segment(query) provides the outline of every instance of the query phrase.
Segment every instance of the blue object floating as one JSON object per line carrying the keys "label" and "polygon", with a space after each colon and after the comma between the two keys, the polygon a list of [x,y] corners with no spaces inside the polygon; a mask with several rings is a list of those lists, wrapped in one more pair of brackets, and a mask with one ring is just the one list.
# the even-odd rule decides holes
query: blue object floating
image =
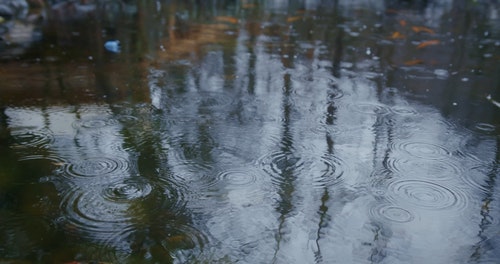
{"label": "blue object floating", "polygon": [[111,52],[115,53],[119,53],[120,51],[120,42],[117,40],[110,40],[112,41],[107,41],[104,45],[105,49]]}

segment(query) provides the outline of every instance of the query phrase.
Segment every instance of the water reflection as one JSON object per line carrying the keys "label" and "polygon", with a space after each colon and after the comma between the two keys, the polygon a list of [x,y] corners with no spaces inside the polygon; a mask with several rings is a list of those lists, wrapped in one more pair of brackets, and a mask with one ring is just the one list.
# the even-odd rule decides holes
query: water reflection
{"label": "water reflection", "polygon": [[[13,261],[50,262],[175,263],[402,263],[494,263],[499,261],[498,148],[498,107],[491,101],[500,100],[498,72],[499,47],[498,6],[488,2],[452,1],[389,1],[373,3],[369,1],[210,1],[201,3],[167,2],[108,2],[99,4],[64,2],[47,8],[47,23],[33,24],[45,36],[13,52],[14,44],[2,50],[5,81],[0,98],[0,213],[0,260]],[[109,53],[104,46],[106,41],[118,39],[123,46],[119,53]]]}

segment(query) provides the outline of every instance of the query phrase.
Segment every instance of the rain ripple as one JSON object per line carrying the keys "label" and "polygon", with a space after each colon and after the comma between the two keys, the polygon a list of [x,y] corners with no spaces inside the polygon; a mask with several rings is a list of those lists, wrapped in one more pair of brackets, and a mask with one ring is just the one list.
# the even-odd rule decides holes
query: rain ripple
{"label": "rain ripple", "polygon": [[407,223],[413,221],[415,218],[414,214],[406,209],[395,205],[383,203],[375,206],[370,207],[370,212],[369,210],[370,215],[376,219],[384,219],[392,222],[401,223]]}
{"label": "rain ripple", "polygon": [[126,173],[129,169],[130,163],[127,159],[119,157],[88,157],[73,162],[69,164],[65,167],[65,171],[68,175],[78,177],[90,177],[103,176],[113,174],[122,174]]}
{"label": "rain ripple", "polygon": [[113,118],[107,118],[99,116],[94,116],[96,117],[90,117],[79,120],[76,121],[72,124],[75,129],[82,129],[80,128],[87,129],[98,129],[110,126],[114,126],[120,123],[117,120]]}
{"label": "rain ripple", "polygon": [[386,194],[390,200],[397,204],[400,203],[407,204],[424,209],[434,210],[453,209],[463,209],[468,203],[468,198],[461,191],[435,183],[429,181],[413,180],[396,180],[388,185]]}
{"label": "rain ripple", "polygon": [[467,170],[467,173],[462,173],[461,175],[464,181],[467,185],[479,190],[485,193],[491,192],[494,187],[493,186],[494,181],[492,179],[496,177],[496,171],[493,165],[484,163],[482,163],[471,168]]}
{"label": "rain ripple", "polygon": [[129,224],[133,216],[128,212],[129,206],[124,203],[116,203],[103,198],[98,189],[87,188],[84,190],[77,187],[73,187],[68,190],[61,203],[61,208],[64,213],[66,222],[65,226],[68,231],[79,232],[83,232],[92,238],[103,239],[111,233],[117,232]]}
{"label": "rain ripple", "polygon": [[335,185],[340,183],[344,180],[343,175],[345,174],[347,167],[345,163],[340,158],[333,156],[324,156],[318,159],[313,159],[309,167],[308,173],[312,174],[314,186],[319,188],[324,187]]}
{"label": "rain ripple", "polygon": [[377,103],[367,102],[360,102],[356,103],[353,103],[349,105],[348,104],[348,108],[358,113],[372,115],[384,115],[389,113],[390,112],[390,108],[386,105]]}
{"label": "rain ripple", "polygon": [[178,166],[187,168],[188,171],[193,172],[208,171],[212,169],[212,161],[211,152],[216,146],[215,142],[212,137],[207,136],[200,139],[200,138],[191,139],[187,136],[183,134],[175,135],[169,138],[171,145],[176,148],[172,151],[172,162]]}
{"label": "rain ripple", "polygon": [[344,94],[342,90],[336,88],[337,84],[337,80],[332,76],[328,73],[320,74],[322,73],[307,73],[297,76],[293,75],[292,79],[300,84],[304,85],[304,87],[294,89],[294,93],[302,97],[308,97],[317,94],[316,90],[320,89],[320,91],[329,89],[329,93],[328,97],[330,100],[342,98]]}
{"label": "rain ripple", "polygon": [[401,115],[404,116],[408,116],[417,115],[418,113],[416,110],[410,107],[406,106],[393,106],[392,108],[391,106],[391,111],[395,114]]}
{"label": "rain ripple", "polygon": [[243,168],[234,168],[222,170],[218,173],[216,178],[218,182],[224,183],[228,186],[236,188],[249,186],[257,182],[260,176],[257,171],[250,168],[246,168],[242,167]]}
{"label": "rain ripple", "polygon": [[39,129],[41,130],[19,131],[13,131],[12,133],[14,137],[14,142],[13,147],[18,148],[46,148],[54,142],[54,136],[53,132],[49,129]]}
{"label": "rain ripple", "polygon": [[384,168],[391,173],[402,176],[409,176],[433,180],[445,180],[456,179],[465,172],[465,169],[459,165],[457,163],[445,160],[430,160],[418,158],[404,159],[406,158],[393,158],[391,157],[383,161]]}
{"label": "rain ripple", "polygon": [[391,146],[392,149],[402,151],[414,157],[431,160],[445,159],[450,157],[451,153],[446,147],[437,144],[431,143],[422,142],[406,141],[395,143],[394,142]]}
{"label": "rain ripple", "polygon": [[275,152],[269,154],[262,157],[258,160],[258,165],[262,167],[265,172],[272,176],[272,180],[278,183],[284,181],[283,177],[286,177],[302,173],[304,162],[301,158],[290,153],[280,152]]}
{"label": "rain ripple", "polygon": [[141,256],[149,259],[143,262],[150,262],[153,256],[155,260],[167,263],[171,263],[173,259],[180,260],[180,263],[187,263],[187,260],[193,252],[200,252],[209,242],[208,236],[195,227],[187,223],[177,223],[174,216],[171,218],[162,219],[162,224],[158,223],[153,226],[143,225],[130,225],[115,233],[107,239],[104,243],[108,247],[117,249],[116,255],[119,263],[123,263],[132,257],[137,260]]}
{"label": "rain ripple", "polygon": [[102,194],[104,198],[110,201],[115,202],[127,202],[145,197],[150,194],[153,189],[151,185],[147,182],[141,178],[131,178],[133,179],[128,179],[120,183],[115,183],[111,184],[103,190]]}
{"label": "rain ripple", "polygon": [[492,124],[486,123],[478,123],[472,128],[476,131],[487,134],[493,134],[496,130],[496,126]]}
{"label": "rain ripple", "polygon": [[258,165],[273,178],[272,180],[279,183],[285,180],[284,177],[288,177],[294,175],[307,175],[312,181],[313,186],[319,188],[335,185],[341,183],[347,169],[347,165],[340,158],[330,155],[319,157],[307,157],[309,158],[298,157],[292,154],[281,152],[277,152],[261,157],[258,161]]}

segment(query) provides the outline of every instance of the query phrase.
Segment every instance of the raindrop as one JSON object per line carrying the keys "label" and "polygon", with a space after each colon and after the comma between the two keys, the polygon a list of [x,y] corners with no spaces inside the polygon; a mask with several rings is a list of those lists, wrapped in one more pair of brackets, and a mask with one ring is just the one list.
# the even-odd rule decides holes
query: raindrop
{"label": "raindrop", "polygon": [[269,154],[262,157],[258,160],[258,165],[266,172],[272,176],[273,181],[280,182],[285,181],[287,177],[295,177],[294,175],[301,174],[304,166],[304,162],[301,158],[294,155],[290,153],[280,152],[275,152]]}
{"label": "raindrop", "polygon": [[117,118],[117,119],[120,123],[128,125],[132,125],[136,124],[139,120],[140,119],[136,117],[131,115],[119,115]]}
{"label": "raindrop", "polygon": [[[346,130],[343,130],[336,126],[325,124],[319,124],[319,125],[311,127],[310,130],[315,134],[323,135],[326,133],[328,133],[330,135],[338,135],[344,132]],[[324,123],[324,119],[326,119],[323,117],[321,122],[319,123]]]}
{"label": "raindrop", "polygon": [[170,145],[175,148],[170,153],[172,154],[171,161],[175,165],[186,169],[191,172],[200,173],[206,172],[212,170],[212,164],[211,160],[212,150],[216,148],[213,138],[207,136],[203,138],[204,142],[195,142],[200,139],[196,139],[190,140],[188,135],[182,134],[178,135],[175,135],[169,138],[170,140]]}
{"label": "raindrop", "polygon": [[391,111],[396,114],[401,115],[417,115],[418,113],[416,110],[410,107],[406,106],[393,106],[392,108],[391,106]]}
{"label": "raindrop", "polygon": [[356,112],[363,114],[378,115],[384,115],[390,112],[390,108],[385,105],[376,103],[364,102],[351,104],[350,103],[349,108]]}
{"label": "raindrop", "polygon": [[138,199],[145,197],[150,194],[152,190],[152,186],[146,182],[143,178],[132,178],[130,179],[126,179],[125,181],[111,184],[103,190],[103,194],[102,194],[104,198],[114,202],[126,202]]}
{"label": "raindrop", "polygon": [[328,156],[324,156],[318,159],[313,159],[308,163],[307,170],[303,171],[307,175],[312,175],[313,182],[314,186],[319,188],[332,186],[340,183],[344,181],[344,177],[343,177],[346,173],[347,167],[345,163],[340,158],[330,155]]}
{"label": "raindrop", "polygon": [[336,78],[329,73],[323,73],[320,72],[316,73],[309,73],[303,74],[298,76],[292,75],[292,80],[299,82],[293,86],[299,88],[294,88],[293,92],[298,95],[301,96],[309,97],[317,95],[317,91],[328,91],[328,99],[333,100],[338,99],[344,96],[344,92],[336,87],[337,83]]}

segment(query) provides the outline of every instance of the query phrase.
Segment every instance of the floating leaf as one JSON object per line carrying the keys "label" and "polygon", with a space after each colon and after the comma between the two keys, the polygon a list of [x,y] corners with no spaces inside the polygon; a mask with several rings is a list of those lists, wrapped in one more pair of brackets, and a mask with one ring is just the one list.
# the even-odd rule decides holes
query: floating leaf
{"label": "floating leaf", "polygon": [[426,27],[418,26],[412,26],[412,30],[417,33],[424,32],[431,34],[435,34],[435,32],[433,30]]}
{"label": "floating leaf", "polygon": [[426,40],[428,41],[424,41],[419,44],[418,44],[416,48],[419,49],[429,46],[433,45],[437,45],[441,42],[438,40]]}
{"label": "floating leaf", "polygon": [[228,16],[219,16],[214,18],[216,19],[214,20],[221,22],[225,22],[233,24],[236,24],[240,21],[237,18]]}
{"label": "floating leaf", "polygon": [[390,38],[393,39],[398,39],[405,38],[405,36],[399,32],[397,32],[397,31],[393,33]]}
{"label": "floating leaf", "polygon": [[402,19],[403,20],[399,20],[399,24],[404,27],[406,26],[407,22],[406,21]]}
{"label": "floating leaf", "polygon": [[291,17],[288,17],[286,21],[288,23],[292,23],[301,19],[303,17],[299,16],[295,16]]}
{"label": "floating leaf", "polygon": [[408,66],[411,66],[421,64],[423,63],[423,60],[418,59],[414,59],[414,60],[405,61],[404,64]]}

